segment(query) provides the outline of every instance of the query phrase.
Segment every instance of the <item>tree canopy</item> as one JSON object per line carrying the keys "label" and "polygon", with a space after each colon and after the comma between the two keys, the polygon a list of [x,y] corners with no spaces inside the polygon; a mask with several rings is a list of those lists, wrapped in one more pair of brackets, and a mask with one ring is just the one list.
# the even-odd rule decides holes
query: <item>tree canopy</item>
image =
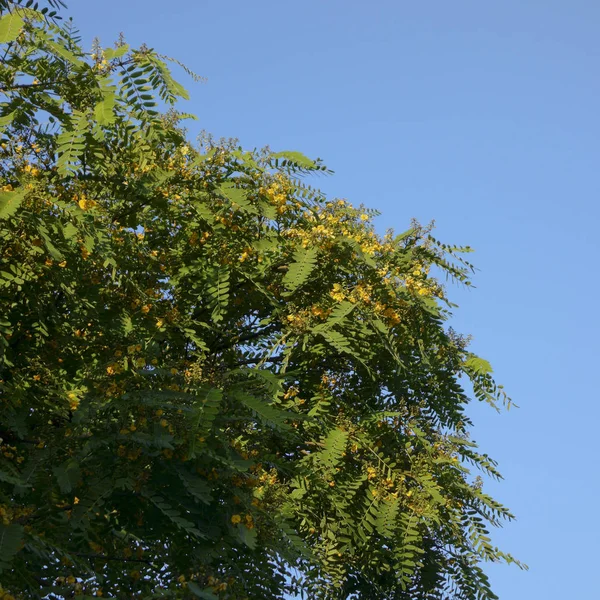
{"label": "tree canopy", "polygon": [[482,562],[517,561],[493,546],[488,530],[513,515],[483,491],[480,475],[500,477],[495,464],[470,438],[471,422],[465,409],[473,398],[497,407],[509,402],[486,361],[469,352],[466,339],[447,326],[453,306],[443,283],[449,279],[468,285],[472,269],[461,248],[438,243],[428,228],[415,223],[405,233],[378,235],[372,223],[374,211],[326,197],[307,183],[306,175],[328,172],[323,163],[296,152],[249,151],[231,144],[190,143],[176,102],[189,94],[172,76],[168,58],[147,47],[132,49],[124,42],[86,52],[71,21],[62,19],[58,0],[45,5],[1,0],[0,125],[0,576],[4,598],[66,598],[70,597],[268,599],[293,595],[310,598],[494,599]]}

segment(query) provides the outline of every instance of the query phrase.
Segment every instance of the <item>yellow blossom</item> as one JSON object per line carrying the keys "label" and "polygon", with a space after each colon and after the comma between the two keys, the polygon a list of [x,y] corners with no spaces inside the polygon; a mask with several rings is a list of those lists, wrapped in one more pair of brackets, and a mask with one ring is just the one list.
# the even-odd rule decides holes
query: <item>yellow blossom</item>
{"label": "yellow blossom", "polygon": [[237,514],[236,514],[232,516],[231,519],[232,524],[239,524],[242,520],[242,519],[241,515]]}

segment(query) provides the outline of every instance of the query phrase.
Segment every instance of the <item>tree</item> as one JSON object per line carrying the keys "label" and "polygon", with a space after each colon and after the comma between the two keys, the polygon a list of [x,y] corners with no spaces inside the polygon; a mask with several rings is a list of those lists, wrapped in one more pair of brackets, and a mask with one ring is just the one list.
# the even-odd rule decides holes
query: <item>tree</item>
{"label": "tree", "polygon": [[210,143],[196,149],[188,141],[175,102],[188,94],[172,77],[167,58],[146,47],[135,50],[123,43],[85,53],[71,21],[62,21],[57,0],[46,7],[2,0],[0,24],[1,61],[0,266],[0,576],[6,598],[116,597],[121,598],[280,598],[290,593],[312,598],[493,598],[481,561],[516,561],[491,545],[488,529],[513,516],[484,492],[470,467],[497,478],[496,464],[469,439],[468,394],[495,407],[510,400],[492,378],[490,365],[467,350],[467,340],[446,327],[452,306],[440,279],[446,276],[468,285],[471,266],[461,255],[470,249],[443,245],[416,222],[405,234],[378,236],[371,223],[373,212],[340,200],[329,200],[306,183],[303,176],[326,171],[322,163],[295,152],[251,151]]}

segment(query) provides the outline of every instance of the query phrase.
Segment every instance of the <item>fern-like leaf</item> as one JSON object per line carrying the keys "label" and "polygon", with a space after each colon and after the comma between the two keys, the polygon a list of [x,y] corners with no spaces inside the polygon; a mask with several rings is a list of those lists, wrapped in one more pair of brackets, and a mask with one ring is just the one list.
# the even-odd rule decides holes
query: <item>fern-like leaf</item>
{"label": "fern-like leaf", "polygon": [[18,552],[21,546],[23,535],[23,526],[14,523],[9,525],[0,525],[0,573],[4,570],[9,569],[12,559]]}
{"label": "fern-like leaf", "polygon": [[79,111],[74,111],[72,118],[72,127],[64,130],[57,138],[59,156],[57,162],[58,171],[62,175],[67,175],[76,171],[82,155],[85,149],[85,135],[88,125],[85,114]]}
{"label": "fern-like leaf", "polygon": [[317,261],[318,249],[313,247],[308,249],[301,247],[294,252],[293,261],[289,266],[289,268],[283,279],[283,283],[288,290],[288,294],[292,293],[306,282],[315,266]]}
{"label": "fern-like leaf", "polygon": [[209,303],[212,309],[212,318],[215,323],[222,321],[229,301],[229,283],[230,273],[226,266],[219,266],[213,268],[208,272],[209,283],[207,291],[209,298]]}

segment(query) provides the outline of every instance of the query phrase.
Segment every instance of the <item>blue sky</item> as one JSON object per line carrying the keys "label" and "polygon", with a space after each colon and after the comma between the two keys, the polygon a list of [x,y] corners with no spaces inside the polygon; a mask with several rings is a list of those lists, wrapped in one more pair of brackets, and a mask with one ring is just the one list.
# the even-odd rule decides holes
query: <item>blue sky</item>
{"label": "blue sky", "polygon": [[430,2],[331,0],[228,2],[133,0],[69,1],[69,9],[89,45],[94,34],[110,46],[121,30],[134,46],[142,42],[179,59],[209,80],[204,85],[186,81],[193,98],[181,108],[198,115],[200,126],[218,136],[237,136],[243,145],[297,150],[323,158],[336,174],[318,182],[326,192],[382,211],[377,226],[406,230],[411,217],[437,222],[437,238],[475,247],[476,290],[453,290],[460,307],[453,325],[474,336],[473,349],[487,358],[520,408],[500,415],[473,404],[474,439],[499,462],[506,481],[487,488],[516,512],[519,520],[495,534],[495,542],[529,564],[529,573],[506,567],[489,567],[494,587],[502,600],[591,598],[598,536],[598,424],[600,409],[591,375],[598,370],[598,310],[591,308],[600,286],[593,275],[598,254],[600,126],[599,113],[600,3],[592,1],[527,0]]}

